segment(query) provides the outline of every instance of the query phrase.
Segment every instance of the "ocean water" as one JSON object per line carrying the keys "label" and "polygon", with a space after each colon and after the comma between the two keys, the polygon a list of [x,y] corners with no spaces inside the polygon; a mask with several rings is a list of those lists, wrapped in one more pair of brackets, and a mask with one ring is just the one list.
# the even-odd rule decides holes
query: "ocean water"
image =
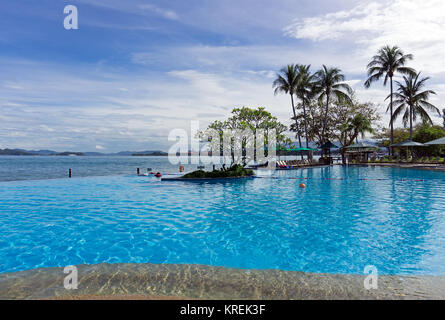
{"label": "ocean water", "polygon": [[[148,168],[165,173],[178,173],[179,169],[179,165],[174,165],[169,162],[167,157],[160,156],[146,157],[124,156],[19,156],[0,156],[0,181],[31,180],[51,179],[68,177],[68,172],[71,167],[72,171],[72,177],[103,176],[130,174],[136,173],[137,168],[141,168],[141,173],[146,173]],[[196,170],[198,164],[190,164],[193,161],[199,162],[198,157],[189,158],[189,163],[185,163],[184,166],[186,171]],[[210,169],[209,165],[206,169]]]}
{"label": "ocean water", "polygon": [[[9,272],[41,267],[50,267],[83,264],[130,262],[200,264],[248,269],[276,269],[325,273],[362,274],[366,265],[374,265],[381,274],[418,274],[445,275],[445,173],[380,167],[345,167],[339,166],[292,171],[258,172],[258,178],[225,181],[203,182],[163,181],[153,177],[139,177],[133,174],[134,167],[146,165],[155,168],[154,161],[166,161],[162,159],[143,158],[113,165],[116,169],[113,175],[101,176],[0,182],[0,272]],[[62,169],[77,163],[64,162],[85,160],[58,158],[50,161],[62,162],[52,166]],[[302,181],[308,186],[305,190],[298,187]],[[109,169],[111,164],[101,164]]]}

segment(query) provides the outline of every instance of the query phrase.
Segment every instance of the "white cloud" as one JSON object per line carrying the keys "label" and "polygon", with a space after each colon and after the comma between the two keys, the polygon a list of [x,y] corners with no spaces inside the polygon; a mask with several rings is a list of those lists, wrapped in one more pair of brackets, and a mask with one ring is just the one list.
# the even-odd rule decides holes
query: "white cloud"
{"label": "white cloud", "polygon": [[4,87],[9,89],[18,90],[23,90],[26,89],[22,86],[13,84],[5,84]]}
{"label": "white cloud", "polygon": [[445,72],[445,65],[442,60],[441,53],[445,51],[445,2],[441,0],[393,0],[391,1],[379,2],[375,1],[357,6],[349,10],[344,10],[323,15],[298,19],[284,29],[285,34],[300,39],[308,39],[314,41],[332,41],[350,45],[354,48],[351,53],[358,57],[363,57],[364,62],[368,59],[382,46],[387,44],[400,46],[405,52],[413,53],[416,59],[412,64],[417,68],[425,71],[430,74],[435,74]]}
{"label": "white cloud", "polygon": [[142,10],[145,10],[153,12],[167,19],[174,20],[178,20],[179,18],[178,14],[175,12],[171,10],[164,9],[152,4],[144,4],[139,6]]}
{"label": "white cloud", "polygon": [[[349,84],[356,90],[357,96],[360,100],[374,102],[383,118],[381,123],[386,126],[389,122],[389,115],[385,112],[389,101],[384,101],[389,93],[389,88],[376,83],[370,90],[363,89],[363,82],[366,78],[365,67],[371,58],[379,48],[385,45],[396,45],[402,48],[405,53],[410,53],[414,54],[414,60],[409,62],[410,66],[422,71],[424,76],[431,76],[428,87],[436,91],[437,95],[431,97],[431,102],[441,109],[445,92],[441,87],[445,80],[445,67],[441,53],[445,51],[445,2],[441,0],[399,0],[383,1],[375,0],[371,2],[365,1],[361,4],[351,8],[325,14],[295,19],[292,24],[284,28],[284,34],[290,37],[309,40],[319,48],[324,48],[325,59],[341,67],[346,72],[362,80],[348,80]],[[429,113],[436,124],[443,122],[437,114]],[[396,125],[400,126],[402,121],[397,121]],[[338,61],[338,55],[344,58]]]}
{"label": "white cloud", "polygon": [[[171,144],[167,138],[170,130],[176,128],[189,129],[190,120],[199,120],[202,128],[215,119],[224,119],[233,107],[248,106],[265,106],[285,123],[289,123],[290,106],[287,95],[274,97],[270,79],[262,72],[204,72],[193,69],[172,71],[167,73],[159,72],[136,74],[118,72],[114,73],[97,71],[90,67],[75,73],[58,65],[33,64],[33,73],[29,74],[27,65],[11,61],[4,61],[2,67],[5,71],[2,81],[7,81],[11,78],[10,73],[22,80],[16,84],[26,87],[26,91],[17,92],[13,89],[0,86],[0,118],[4,124],[0,129],[0,144],[12,147],[53,149],[58,150],[89,151],[103,145],[109,152],[125,150],[162,149],[166,151]],[[128,90],[119,91],[123,83]],[[67,136],[71,139],[67,144]]]}

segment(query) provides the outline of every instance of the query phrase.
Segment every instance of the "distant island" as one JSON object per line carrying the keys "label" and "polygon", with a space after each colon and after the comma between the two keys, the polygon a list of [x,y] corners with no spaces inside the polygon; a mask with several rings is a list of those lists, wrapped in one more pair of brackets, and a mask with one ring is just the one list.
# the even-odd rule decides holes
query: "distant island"
{"label": "distant island", "polygon": [[133,153],[132,156],[167,156],[168,154],[168,153],[160,151],[152,151],[154,152],[137,153]]}
{"label": "distant island", "polygon": [[7,149],[0,149],[0,155],[25,156],[168,156],[168,152],[158,151],[160,150],[152,151],[124,151],[116,153],[111,153],[89,152],[74,152],[68,151],[62,152],[58,152],[50,150],[35,150],[13,149]]}

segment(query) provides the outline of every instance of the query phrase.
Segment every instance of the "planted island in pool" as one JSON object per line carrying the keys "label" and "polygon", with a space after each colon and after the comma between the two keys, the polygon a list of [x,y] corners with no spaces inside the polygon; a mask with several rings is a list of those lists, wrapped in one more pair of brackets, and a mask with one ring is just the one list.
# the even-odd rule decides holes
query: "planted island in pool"
{"label": "planted island in pool", "polygon": [[245,168],[241,165],[235,164],[226,170],[222,171],[223,170],[215,170],[207,172],[202,170],[198,170],[184,175],[179,179],[211,179],[234,178],[241,178],[250,177],[254,175],[253,170]]}

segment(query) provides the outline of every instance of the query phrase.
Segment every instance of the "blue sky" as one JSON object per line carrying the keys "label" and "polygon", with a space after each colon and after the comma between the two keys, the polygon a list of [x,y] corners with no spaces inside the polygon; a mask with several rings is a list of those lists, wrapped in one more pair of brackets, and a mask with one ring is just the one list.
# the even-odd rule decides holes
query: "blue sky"
{"label": "blue sky", "polygon": [[[11,147],[63,150],[112,152],[124,150],[168,149],[171,144],[167,139],[170,129],[188,128],[190,120],[200,120],[202,128],[212,120],[225,118],[232,108],[244,105],[254,107],[265,106],[284,123],[289,124],[290,110],[288,96],[273,96],[271,84],[275,72],[288,63],[312,64],[313,72],[323,64],[341,68],[360,99],[376,103],[383,116],[385,108],[383,101],[388,89],[376,84],[369,90],[363,89],[366,62],[382,44],[397,44],[417,58],[411,65],[431,77],[430,85],[438,94],[432,101],[442,110],[445,87],[445,65],[440,57],[445,50],[445,4],[438,0],[413,1],[409,0],[374,1],[341,0],[283,1],[205,1],[85,0],[80,1],[38,0],[8,0],[3,2],[0,16],[0,148]],[[79,9],[79,30],[65,30],[63,8],[71,3]],[[441,119],[435,116],[434,121],[440,125]]]}

